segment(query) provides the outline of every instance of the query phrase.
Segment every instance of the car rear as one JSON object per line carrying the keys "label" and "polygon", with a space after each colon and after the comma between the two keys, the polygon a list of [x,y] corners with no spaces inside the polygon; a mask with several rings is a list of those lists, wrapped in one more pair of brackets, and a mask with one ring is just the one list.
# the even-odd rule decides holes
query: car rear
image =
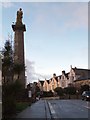
{"label": "car rear", "polygon": [[90,101],[90,91],[84,91],[82,94],[82,100],[86,100]]}

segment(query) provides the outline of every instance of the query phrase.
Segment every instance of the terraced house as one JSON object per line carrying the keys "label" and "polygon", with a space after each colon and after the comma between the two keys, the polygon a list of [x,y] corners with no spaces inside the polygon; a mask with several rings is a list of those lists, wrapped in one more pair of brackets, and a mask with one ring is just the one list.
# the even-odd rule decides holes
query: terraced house
{"label": "terraced house", "polygon": [[70,85],[74,86],[78,88],[82,85],[88,84],[89,86],[90,84],[90,70],[88,69],[83,69],[74,67],[76,68],[72,68],[72,65],[70,68],[70,72],[66,73],[63,69],[62,74],[63,75],[56,76],[56,74],[54,73],[52,78],[48,79],[50,80],[46,80],[46,79],[41,81],[41,80],[38,81],[38,85],[41,91],[51,91],[49,90],[53,91],[55,91],[53,90],[57,87],[61,87],[64,88],[69,86]]}

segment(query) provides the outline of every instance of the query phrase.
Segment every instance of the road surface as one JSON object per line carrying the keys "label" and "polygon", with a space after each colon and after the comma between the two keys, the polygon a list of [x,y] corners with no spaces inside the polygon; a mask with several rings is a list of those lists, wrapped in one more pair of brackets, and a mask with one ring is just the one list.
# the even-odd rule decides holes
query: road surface
{"label": "road surface", "polygon": [[88,118],[89,116],[90,103],[85,101],[77,100],[50,100],[52,101],[48,101],[52,116],[52,118]]}
{"label": "road surface", "polygon": [[30,107],[29,107],[25,110],[21,112],[21,113],[17,115],[17,118],[43,118],[47,119],[47,118],[51,120],[54,119],[58,118],[58,119],[62,120],[60,119],[63,118],[63,120],[67,118],[73,120],[74,117],[74,119],[77,118],[83,118],[83,120],[87,120],[90,116],[89,117],[90,107],[90,102],[79,100],[39,100],[39,101],[35,103]]}

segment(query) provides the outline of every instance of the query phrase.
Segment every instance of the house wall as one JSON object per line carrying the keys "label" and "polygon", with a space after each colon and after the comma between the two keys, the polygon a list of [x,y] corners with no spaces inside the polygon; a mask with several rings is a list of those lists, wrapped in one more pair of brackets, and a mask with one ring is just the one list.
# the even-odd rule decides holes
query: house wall
{"label": "house wall", "polygon": [[59,88],[60,86],[61,88],[61,80],[62,79],[58,78],[58,84],[57,82]]}
{"label": "house wall", "polygon": [[49,85],[45,79],[43,86],[43,91],[49,91]]}
{"label": "house wall", "polygon": [[53,76],[52,80],[51,80],[49,85],[50,89],[48,90],[54,91],[55,88],[58,87],[59,84]]}
{"label": "house wall", "polygon": [[37,84],[41,91],[43,91],[43,87],[39,81],[38,82]]}
{"label": "house wall", "polygon": [[90,86],[90,79],[88,80],[82,80],[78,81],[77,79],[77,81],[73,83],[75,87],[80,88],[80,86],[85,85],[86,85],[86,84]]}
{"label": "house wall", "polygon": [[68,81],[65,75],[63,74],[62,73],[61,80],[61,87],[64,88],[68,86]]}
{"label": "house wall", "polygon": [[76,81],[76,76],[74,70],[71,68],[70,72],[68,76],[69,78],[69,83],[68,81],[69,85],[71,82],[72,84],[75,79]]}

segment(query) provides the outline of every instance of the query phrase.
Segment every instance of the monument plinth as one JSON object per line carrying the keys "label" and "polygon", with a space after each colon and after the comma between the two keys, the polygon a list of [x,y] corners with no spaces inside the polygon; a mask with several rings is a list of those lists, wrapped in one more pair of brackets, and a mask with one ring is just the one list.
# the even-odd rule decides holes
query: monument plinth
{"label": "monument plinth", "polygon": [[[14,32],[14,62],[20,64],[25,65],[24,56],[24,33],[26,30],[25,24],[22,23],[22,17],[23,13],[21,7],[18,12],[17,10],[17,17],[16,22],[13,26],[12,24],[12,28]],[[24,86],[25,86],[25,82],[26,84],[25,80],[26,82],[25,77],[25,70],[23,70],[19,77],[20,81],[20,83]]]}

